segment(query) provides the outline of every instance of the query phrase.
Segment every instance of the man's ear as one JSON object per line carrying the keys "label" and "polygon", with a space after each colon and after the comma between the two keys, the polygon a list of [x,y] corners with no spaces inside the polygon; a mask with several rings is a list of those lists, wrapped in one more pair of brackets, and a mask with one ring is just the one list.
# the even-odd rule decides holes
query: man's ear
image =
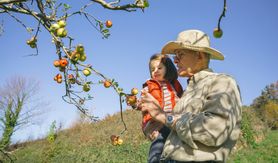
{"label": "man's ear", "polygon": [[200,61],[201,60],[205,57],[204,56],[202,53],[203,52],[197,52],[197,57]]}
{"label": "man's ear", "polygon": [[206,54],[207,55],[208,54],[201,52],[199,52],[197,53],[198,57],[197,55],[198,59],[203,60],[207,58]]}

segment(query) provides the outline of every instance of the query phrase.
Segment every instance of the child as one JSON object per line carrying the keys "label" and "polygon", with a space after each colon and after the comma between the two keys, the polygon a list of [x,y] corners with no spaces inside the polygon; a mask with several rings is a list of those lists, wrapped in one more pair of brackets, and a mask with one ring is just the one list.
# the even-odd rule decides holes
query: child
{"label": "child", "polygon": [[[171,59],[166,56],[159,54],[154,54],[150,59],[149,63],[149,67],[151,79],[147,80],[143,85],[143,89],[150,93],[154,98],[158,100],[161,108],[166,112],[171,112],[179,97],[181,97],[183,91],[182,87],[176,78],[178,77],[177,70]],[[142,128],[143,132],[152,142],[149,153],[149,157],[148,162],[151,163],[155,162],[159,162],[161,153],[162,153],[163,147],[167,137],[171,131],[167,127],[160,123],[153,120],[148,112],[143,112]]]}

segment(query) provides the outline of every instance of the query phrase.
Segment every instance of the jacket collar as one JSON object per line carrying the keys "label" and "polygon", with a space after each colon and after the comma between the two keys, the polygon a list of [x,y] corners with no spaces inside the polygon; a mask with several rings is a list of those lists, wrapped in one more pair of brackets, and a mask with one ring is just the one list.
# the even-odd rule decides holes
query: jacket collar
{"label": "jacket collar", "polygon": [[160,82],[154,79],[151,79],[151,78],[147,80],[146,83],[149,82],[153,82],[159,84],[157,85],[161,85],[163,83],[168,83],[168,81],[166,81]]}
{"label": "jacket collar", "polygon": [[188,84],[194,83],[194,84],[203,79],[213,72],[213,70],[209,68],[207,69],[205,69],[198,72],[192,76],[193,77],[188,78]]}

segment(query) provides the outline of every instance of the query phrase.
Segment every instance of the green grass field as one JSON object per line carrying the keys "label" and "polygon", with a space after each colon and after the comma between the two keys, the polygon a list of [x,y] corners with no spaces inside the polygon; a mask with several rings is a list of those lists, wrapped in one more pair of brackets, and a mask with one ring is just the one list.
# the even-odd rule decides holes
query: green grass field
{"label": "green grass field", "polygon": [[[113,134],[119,134],[123,128],[120,118],[120,114],[111,115],[107,116],[104,120],[96,123],[78,122],[68,129],[59,131],[56,139],[52,142],[45,139],[27,142],[18,145],[18,147],[11,152],[11,157],[15,163],[93,163],[91,162],[98,163],[145,163],[147,159],[150,143],[144,136],[141,131],[140,120],[141,122],[141,113],[133,110],[126,110],[123,114],[128,130],[120,137],[125,141],[122,145],[115,146],[111,144],[110,136]],[[231,163],[278,163],[278,131],[269,131],[267,134],[265,139],[253,148],[244,148],[238,151],[231,156],[228,162]],[[10,162],[9,159],[0,154],[0,162]]]}
{"label": "green grass field", "polygon": [[[13,152],[12,157],[15,163],[77,163],[81,162],[96,163],[110,162],[121,163],[146,162],[150,143],[144,136],[141,131],[141,113],[134,110],[128,110],[123,113],[124,119],[128,129],[124,134],[120,135],[124,128],[120,118],[120,114],[116,114],[111,116],[109,115],[103,120],[96,123],[81,122],[77,122],[70,128],[59,132],[57,137],[54,142],[50,142],[46,139],[28,142],[17,149]],[[119,135],[124,141],[122,145],[113,146],[109,137],[114,134]],[[4,162],[9,161],[7,158]],[[0,155],[0,161],[1,159],[1,153]]]}
{"label": "green grass field", "polygon": [[239,151],[234,155],[230,158],[229,163],[278,163],[278,132],[277,130],[275,131],[270,131],[267,135],[265,139],[256,146],[253,148],[249,148],[243,149]]}

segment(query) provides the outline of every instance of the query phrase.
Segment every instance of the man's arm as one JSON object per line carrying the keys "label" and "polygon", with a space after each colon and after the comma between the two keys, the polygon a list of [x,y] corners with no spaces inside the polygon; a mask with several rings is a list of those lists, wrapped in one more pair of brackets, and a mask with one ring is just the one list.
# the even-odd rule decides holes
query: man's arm
{"label": "man's arm", "polygon": [[241,118],[241,104],[239,91],[237,87],[236,82],[231,78],[224,75],[220,75],[212,84],[209,89],[209,94],[207,95],[202,108],[198,108],[202,111],[197,114],[187,113],[183,115],[177,120],[174,128],[181,139],[193,148],[198,148],[195,142],[197,141],[205,145],[210,146],[218,146],[225,142],[237,123]]}

